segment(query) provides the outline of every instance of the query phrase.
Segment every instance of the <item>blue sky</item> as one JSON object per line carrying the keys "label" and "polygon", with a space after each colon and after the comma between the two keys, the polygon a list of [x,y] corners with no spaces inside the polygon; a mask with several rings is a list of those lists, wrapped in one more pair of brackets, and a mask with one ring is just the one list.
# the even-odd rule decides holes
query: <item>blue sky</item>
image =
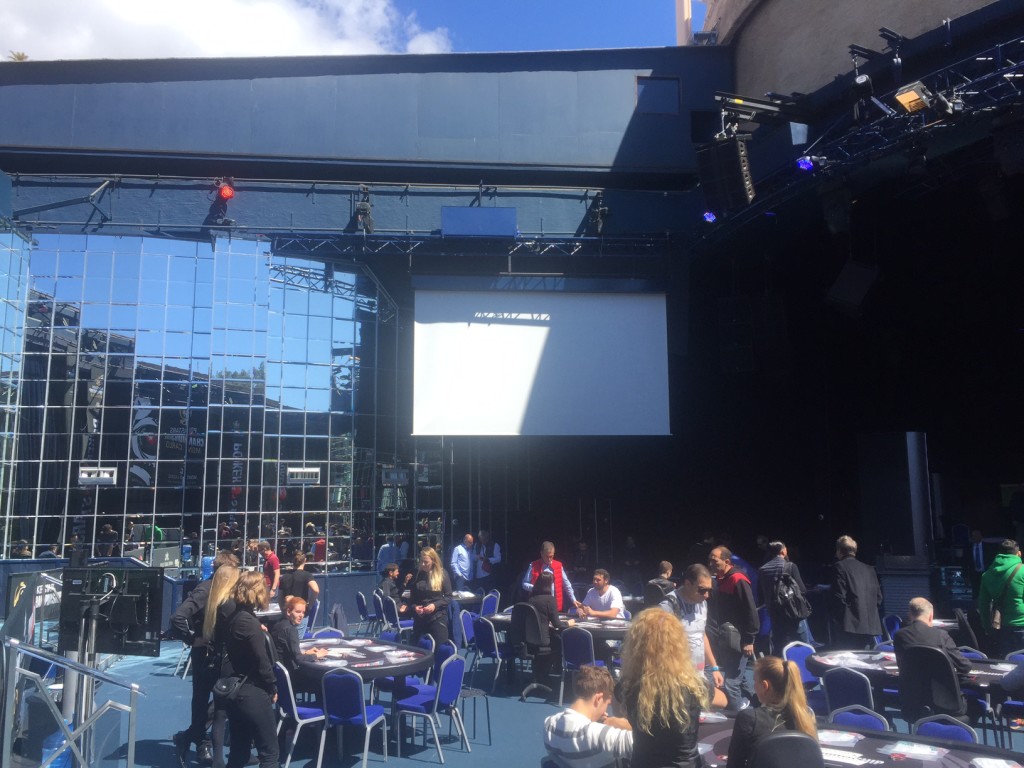
{"label": "blue sky", "polygon": [[[81,59],[192,58],[208,57],[458,53],[674,46],[675,42],[675,0],[383,0],[215,0],[175,0],[171,3],[133,0],[0,0],[0,54],[23,52],[30,60]],[[695,27],[699,27],[704,3],[694,1]]]}
{"label": "blue sky", "polygon": [[415,11],[417,20],[423,28],[447,27],[453,50],[457,52],[476,52],[672,46],[675,42],[675,0],[504,0],[396,0],[395,4],[404,14]]}

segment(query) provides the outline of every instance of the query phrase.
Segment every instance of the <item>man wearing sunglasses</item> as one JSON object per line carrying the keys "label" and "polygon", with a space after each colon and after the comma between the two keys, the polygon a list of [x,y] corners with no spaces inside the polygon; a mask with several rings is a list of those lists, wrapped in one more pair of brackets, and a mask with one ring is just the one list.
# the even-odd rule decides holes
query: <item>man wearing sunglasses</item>
{"label": "man wearing sunglasses", "polygon": [[676,615],[680,620],[687,635],[692,659],[697,670],[703,673],[708,684],[712,705],[717,708],[725,708],[727,701],[723,688],[725,681],[717,663],[706,633],[708,610],[707,601],[713,590],[711,573],[704,565],[697,563],[687,567],[683,573],[680,586],[667,594],[659,607]]}

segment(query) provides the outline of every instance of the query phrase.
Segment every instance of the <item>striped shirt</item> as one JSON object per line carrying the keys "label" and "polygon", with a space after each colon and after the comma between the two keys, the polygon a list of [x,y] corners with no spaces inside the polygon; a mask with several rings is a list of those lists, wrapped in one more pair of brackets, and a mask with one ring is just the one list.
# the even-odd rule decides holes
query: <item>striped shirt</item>
{"label": "striped shirt", "polygon": [[549,755],[561,766],[576,768],[607,768],[617,765],[619,759],[628,758],[632,755],[632,732],[595,722],[569,707],[562,712],[545,718],[545,746]]}

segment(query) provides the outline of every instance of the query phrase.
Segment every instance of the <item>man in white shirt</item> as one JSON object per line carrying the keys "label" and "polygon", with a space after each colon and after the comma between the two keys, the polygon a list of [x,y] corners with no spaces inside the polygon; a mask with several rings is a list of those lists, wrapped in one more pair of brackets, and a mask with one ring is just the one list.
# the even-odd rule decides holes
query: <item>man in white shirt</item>
{"label": "man in white shirt", "polygon": [[685,568],[679,588],[668,594],[659,607],[676,615],[680,620],[687,635],[692,659],[696,669],[703,673],[708,684],[712,705],[716,708],[726,707],[727,699],[723,690],[724,677],[718,666],[706,633],[707,615],[707,600],[713,590],[711,572],[704,565],[697,563]]}
{"label": "man in white shirt", "polygon": [[624,603],[620,591],[610,584],[610,574],[605,569],[595,569],[592,582],[593,586],[588,591],[580,608],[581,613],[588,618],[619,619],[624,617]]}
{"label": "man in white shirt", "polygon": [[626,719],[607,716],[607,709],[612,700],[614,683],[609,672],[603,668],[584,665],[576,675],[574,683],[576,698],[568,709],[546,718],[544,725],[545,746],[549,756],[560,766],[579,768],[612,768],[620,760],[631,758],[633,745],[631,727]]}
{"label": "man in white shirt", "polygon": [[454,591],[464,591],[468,582],[472,579],[474,562],[473,553],[473,546],[474,540],[472,534],[466,533],[461,544],[454,546],[450,562],[452,574],[455,580]]}
{"label": "man in white shirt", "polygon": [[388,535],[384,544],[379,548],[376,559],[376,569],[378,574],[383,578],[386,567],[389,563],[395,563],[398,559],[398,550],[395,544],[395,539],[394,535]]}

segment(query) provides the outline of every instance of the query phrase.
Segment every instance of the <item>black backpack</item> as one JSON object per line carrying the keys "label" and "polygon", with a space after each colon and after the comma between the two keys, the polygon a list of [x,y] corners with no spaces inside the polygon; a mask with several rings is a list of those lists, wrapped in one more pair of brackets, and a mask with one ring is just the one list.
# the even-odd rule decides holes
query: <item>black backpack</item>
{"label": "black backpack", "polygon": [[811,613],[811,607],[802,593],[798,584],[791,574],[791,564],[787,563],[783,571],[776,579],[771,597],[770,614],[778,616],[798,620],[807,618]]}

